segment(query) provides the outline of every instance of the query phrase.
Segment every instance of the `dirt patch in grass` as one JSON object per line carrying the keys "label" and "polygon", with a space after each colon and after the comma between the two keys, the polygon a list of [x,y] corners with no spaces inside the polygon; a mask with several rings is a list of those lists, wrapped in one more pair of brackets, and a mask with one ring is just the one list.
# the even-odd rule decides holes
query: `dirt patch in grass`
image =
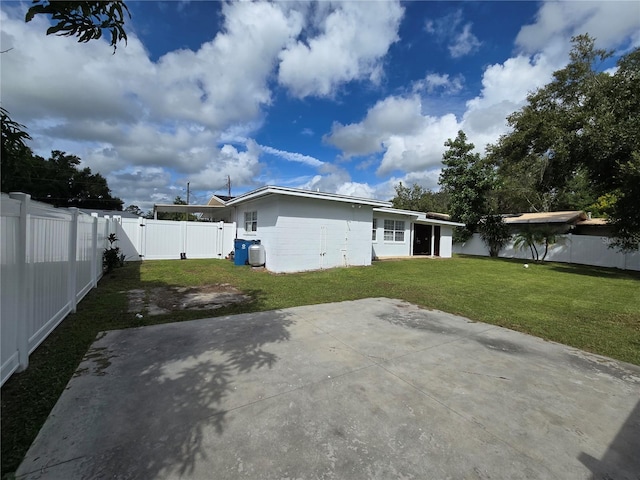
{"label": "dirt patch in grass", "polygon": [[127,292],[128,300],[128,309],[129,313],[146,314],[151,316],[168,314],[175,311],[190,310],[211,310],[236,304],[251,302],[251,297],[229,284],[213,284],[193,287],[176,287],[172,286],[162,287],[155,287],[149,290],[135,289]]}

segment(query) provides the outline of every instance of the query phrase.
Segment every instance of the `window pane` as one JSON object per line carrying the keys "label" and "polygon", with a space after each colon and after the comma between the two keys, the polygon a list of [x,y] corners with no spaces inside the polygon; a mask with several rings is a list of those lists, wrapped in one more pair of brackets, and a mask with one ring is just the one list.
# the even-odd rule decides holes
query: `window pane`
{"label": "window pane", "polygon": [[245,231],[249,232],[253,231],[257,231],[257,211],[253,211],[251,212],[245,212],[244,214],[245,226]]}

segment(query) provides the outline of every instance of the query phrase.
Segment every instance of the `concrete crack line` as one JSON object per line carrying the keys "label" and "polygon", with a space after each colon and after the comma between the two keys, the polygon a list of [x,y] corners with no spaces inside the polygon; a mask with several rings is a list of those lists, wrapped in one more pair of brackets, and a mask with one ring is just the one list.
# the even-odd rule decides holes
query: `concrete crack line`
{"label": "concrete crack line", "polygon": [[29,471],[23,475],[29,475],[37,472],[43,474],[47,470],[68,463],[87,457],[87,455],[83,455],[65,460],[43,466],[35,470]]}

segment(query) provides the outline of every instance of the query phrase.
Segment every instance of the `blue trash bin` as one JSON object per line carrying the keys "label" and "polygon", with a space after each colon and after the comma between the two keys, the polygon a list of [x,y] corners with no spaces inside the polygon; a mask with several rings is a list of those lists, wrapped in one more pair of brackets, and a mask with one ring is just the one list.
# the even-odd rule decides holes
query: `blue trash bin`
{"label": "blue trash bin", "polygon": [[235,239],[234,246],[234,264],[236,265],[243,266],[248,264],[248,255],[249,247],[253,242],[248,240],[240,239]]}

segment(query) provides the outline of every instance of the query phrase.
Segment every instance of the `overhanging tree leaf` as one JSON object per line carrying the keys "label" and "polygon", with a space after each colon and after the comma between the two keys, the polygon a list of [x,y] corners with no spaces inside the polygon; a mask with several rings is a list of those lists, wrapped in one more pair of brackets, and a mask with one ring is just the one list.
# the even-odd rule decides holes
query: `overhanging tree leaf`
{"label": "overhanging tree leaf", "polygon": [[103,1],[65,1],[33,0],[33,4],[25,14],[25,21],[29,22],[37,15],[49,15],[55,24],[47,29],[47,35],[54,34],[64,36],[74,36],[78,38],[78,42],[84,43],[102,38],[103,30],[109,31],[111,35],[111,46],[116,50],[118,42],[123,41],[127,44],[127,37],[124,25],[127,17],[132,18],[128,9],[123,0]]}

